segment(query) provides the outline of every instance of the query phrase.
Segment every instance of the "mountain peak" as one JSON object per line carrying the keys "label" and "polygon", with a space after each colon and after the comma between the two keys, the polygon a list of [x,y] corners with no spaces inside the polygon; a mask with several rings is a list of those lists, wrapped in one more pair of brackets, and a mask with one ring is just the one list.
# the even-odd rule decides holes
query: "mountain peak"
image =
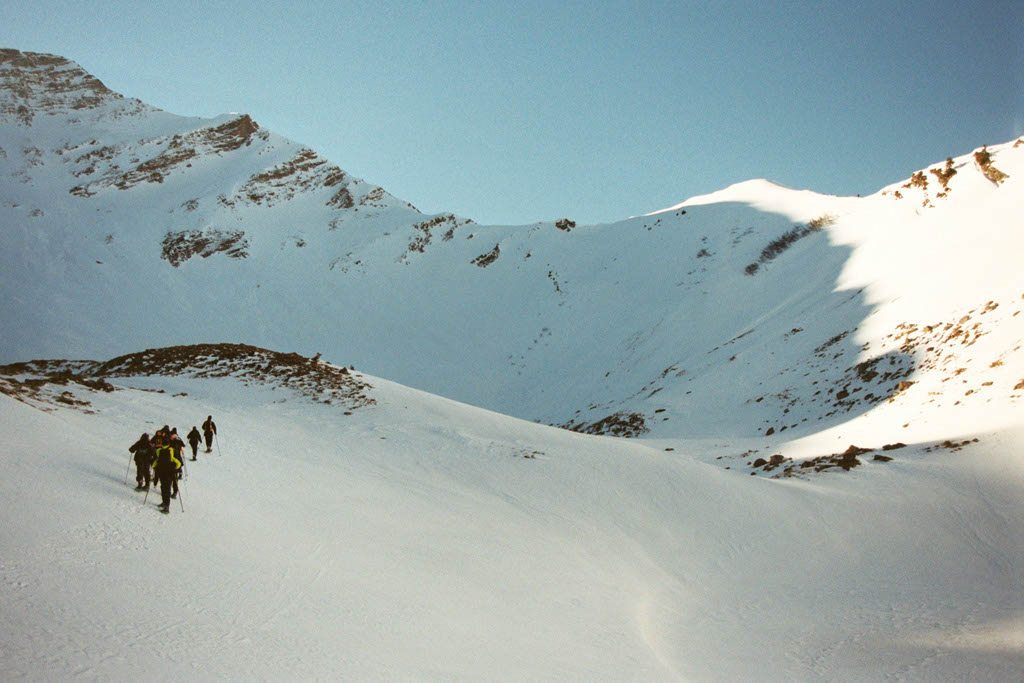
{"label": "mountain peak", "polygon": [[55,115],[98,108],[107,102],[124,100],[123,96],[111,90],[77,64],[61,56],[42,53],[24,52],[14,49],[0,48],[0,120],[12,119],[26,126],[30,125],[37,114],[43,113]]}
{"label": "mountain peak", "polygon": [[647,214],[651,216],[668,213],[695,206],[737,204],[746,205],[759,210],[788,215],[794,220],[805,220],[808,209],[819,213],[839,200],[835,196],[824,195],[808,190],[796,190],[762,178],[738,182],[719,190],[706,194],[694,196],[678,204]]}

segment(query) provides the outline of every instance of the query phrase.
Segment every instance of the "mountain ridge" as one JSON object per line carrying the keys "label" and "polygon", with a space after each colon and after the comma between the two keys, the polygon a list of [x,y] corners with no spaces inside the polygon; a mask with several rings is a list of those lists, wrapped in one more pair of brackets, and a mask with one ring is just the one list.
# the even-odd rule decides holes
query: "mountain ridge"
{"label": "mountain ridge", "polygon": [[[1021,205],[1014,199],[1024,167],[1019,143],[997,145],[937,164],[867,198],[833,197],[753,179],[642,217],[590,227],[563,220],[520,226],[483,226],[449,212],[430,216],[349,174],[313,150],[264,129],[248,115],[226,115],[210,120],[180,117],[146,107],[113,94],[81,111],[57,107],[24,123],[11,103],[10,52],[5,52],[0,123],[0,207],[12,228],[4,234],[3,314],[24,324],[3,331],[4,362],[44,356],[108,357],[147,348],[239,339],[254,345],[345,358],[373,374],[499,412],[585,431],[628,425],[630,434],[659,435],[814,431],[785,419],[794,399],[817,405],[816,425],[840,424],[849,410],[861,411],[917,393],[895,390],[922,367],[922,354],[891,347],[901,325],[944,326],[994,301],[1008,311],[1024,288],[1012,266],[992,253],[1012,250],[1011,218]],[[967,252],[980,259],[964,279],[947,277]],[[79,72],[46,56],[41,73]],[[909,266],[924,244],[933,263],[926,267]],[[113,308],[108,301],[111,289],[133,292]],[[864,363],[893,366],[879,373],[863,372]],[[969,234],[958,225],[986,215]],[[986,168],[1000,169],[1008,178],[993,182]],[[944,300],[929,296],[930,287],[943,290]],[[70,82],[94,83],[80,74]]]}

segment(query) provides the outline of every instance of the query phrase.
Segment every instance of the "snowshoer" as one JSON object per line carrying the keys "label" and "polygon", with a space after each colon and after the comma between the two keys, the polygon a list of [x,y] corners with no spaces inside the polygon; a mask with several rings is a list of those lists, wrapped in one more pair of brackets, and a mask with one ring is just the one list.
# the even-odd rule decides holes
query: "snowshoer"
{"label": "snowshoer", "polygon": [[164,425],[164,426],[158,429],[154,434],[154,438],[158,437],[166,439],[170,436],[170,429],[168,425]]}
{"label": "snowshoer", "polygon": [[[153,446],[154,450],[153,458],[155,458],[155,450],[158,439],[163,440],[169,436],[170,430],[168,425],[164,425],[164,426],[156,430],[150,444]],[[160,484],[159,475],[154,468],[152,481],[154,488]]]}
{"label": "snowshoer", "polygon": [[212,419],[212,416],[208,416],[202,425],[202,428],[204,433],[206,445],[206,452],[208,453],[212,452],[212,447],[214,436],[217,432],[216,426]]}
{"label": "snowshoer", "polygon": [[188,433],[187,438],[192,450],[192,456],[191,460],[194,461],[197,459],[197,449],[202,437],[196,426],[193,426],[192,430]]}
{"label": "snowshoer", "polygon": [[167,439],[157,435],[153,440],[154,452],[153,466],[156,476],[160,483],[162,502],[160,506],[161,512],[168,514],[169,510],[172,485],[175,480],[177,471],[181,467],[181,463],[174,455],[174,450]]}
{"label": "snowshoer", "polygon": [[134,453],[134,460],[137,469],[136,474],[137,485],[136,490],[141,490],[148,489],[150,482],[150,464],[153,457],[151,444],[147,433],[143,433],[137,442],[129,448],[130,453]]}
{"label": "snowshoer", "polygon": [[177,497],[179,491],[178,482],[182,477],[183,473],[183,464],[184,462],[183,453],[185,446],[177,433],[177,428],[173,428],[170,433],[169,444],[173,451],[173,455],[179,461],[179,466],[175,474],[173,482],[173,491],[171,497],[173,498]]}

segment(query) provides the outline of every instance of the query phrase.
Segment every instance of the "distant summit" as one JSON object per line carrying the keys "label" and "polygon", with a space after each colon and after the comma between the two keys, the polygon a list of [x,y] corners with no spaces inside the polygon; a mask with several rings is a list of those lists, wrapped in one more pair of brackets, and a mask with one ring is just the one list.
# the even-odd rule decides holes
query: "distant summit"
{"label": "distant summit", "polygon": [[29,127],[38,114],[58,115],[97,109],[106,103],[126,100],[123,96],[110,90],[98,79],[87,72],[74,62],[57,55],[19,51],[14,49],[0,48],[0,119],[16,121]]}

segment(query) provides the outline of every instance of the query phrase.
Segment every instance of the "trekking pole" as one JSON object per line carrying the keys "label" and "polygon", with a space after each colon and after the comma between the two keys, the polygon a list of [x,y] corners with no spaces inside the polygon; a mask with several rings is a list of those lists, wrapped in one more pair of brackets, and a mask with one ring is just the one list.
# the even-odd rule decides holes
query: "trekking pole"
{"label": "trekking pole", "polygon": [[131,453],[130,455],[129,462],[127,468],[126,467],[125,485],[127,485],[128,481],[128,477],[133,457]]}
{"label": "trekking pole", "polygon": [[184,512],[183,503],[183,486],[179,486],[178,489],[178,493],[179,505],[180,503],[182,513]]}
{"label": "trekking pole", "polygon": [[219,445],[219,438],[215,431],[215,443],[217,447],[218,458],[219,456],[220,458],[221,454],[221,453]]}
{"label": "trekking pole", "polygon": [[144,505],[145,505],[148,499],[148,494],[150,490],[151,487],[147,485],[145,497],[144,495]]}

